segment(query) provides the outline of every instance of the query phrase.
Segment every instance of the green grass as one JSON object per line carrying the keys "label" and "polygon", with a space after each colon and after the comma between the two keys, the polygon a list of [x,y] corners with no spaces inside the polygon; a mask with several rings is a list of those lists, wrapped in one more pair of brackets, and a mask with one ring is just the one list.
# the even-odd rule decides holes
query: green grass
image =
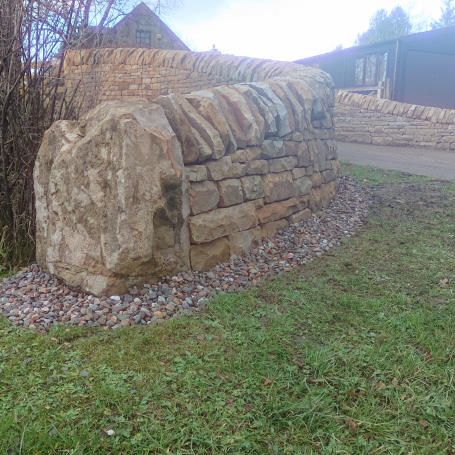
{"label": "green grass", "polygon": [[[57,329],[46,336],[11,326],[7,321],[0,319],[0,453],[23,454],[434,454],[450,454],[455,432],[455,285],[455,228],[454,195],[429,183],[423,185],[425,195],[438,203],[409,205],[406,214],[400,207],[386,211],[378,207],[361,235],[346,241],[343,246],[304,267],[246,293],[217,296],[204,313],[173,320],[151,328],[126,328],[108,332],[85,329]],[[397,175],[351,166],[351,172],[371,182],[403,181]]]}
{"label": "green grass", "polygon": [[17,269],[9,268],[11,267],[3,266],[0,262],[0,280],[9,276],[11,276],[15,273]]}
{"label": "green grass", "polygon": [[424,183],[436,180],[429,177],[411,174],[395,170],[389,170],[377,168],[370,166],[359,165],[346,162],[341,162],[341,172],[356,177],[359,181],[368,186],[373,186],[386,183]]}
{"label": "green grass", "polygon": [[13,272],[9,272],[11,271],[5,269],[0,266],[0,279],[1,281],[4,277],[5,278],[11,274]]}

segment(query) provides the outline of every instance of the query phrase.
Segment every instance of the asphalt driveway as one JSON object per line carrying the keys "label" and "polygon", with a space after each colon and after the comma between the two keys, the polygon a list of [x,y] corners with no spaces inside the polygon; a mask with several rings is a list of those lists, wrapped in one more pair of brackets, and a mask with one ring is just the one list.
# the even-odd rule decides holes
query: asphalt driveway
{"label": "asphalt driveway", "polygon": [[381,146],[364,144],[344,143],[338,142],[338,149],[340,160],[363,165],[370,165],[386,169],[398,170],[416,174],[450,180],[455,180],[455,151],[449,152],[437,150],[407,147]]}

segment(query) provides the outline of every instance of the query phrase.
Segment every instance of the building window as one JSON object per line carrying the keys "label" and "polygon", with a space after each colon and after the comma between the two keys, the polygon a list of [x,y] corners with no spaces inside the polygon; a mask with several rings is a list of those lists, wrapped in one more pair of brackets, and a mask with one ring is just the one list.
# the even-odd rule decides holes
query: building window
{"label": "building window", "polygon": [[386,53],[380,54],[370,54],[360,58],[357,58],[355,62],[355,86],[376,86],[381,82],[385,80],[387,69],[387,60],[388,54]]}
{"label": "building window", "polygon": [[363,58],[357,58],[355,64],[355,85],[357,86],[361,86],[363,85],[364,77],[364,69],[365,59]]}
{"label": "building window", "polygon": [[149,31],[140,30],[136,30],[136,44],[140,45],[141,46],[151,47],[151,32]]}
{"label": "building window", "polygon": [[379,56],[382,57],[379,59],[378,66],[378,81],[383,82],[385,82],[387,75],[387,68],[388,54],[387,52]]}
{"label": "building window", "polygon": [[376,54],[373,54],[366,56],[365,67],[365,85],[369,86],[374,85],[376,85],[377,81],[377,58]]}

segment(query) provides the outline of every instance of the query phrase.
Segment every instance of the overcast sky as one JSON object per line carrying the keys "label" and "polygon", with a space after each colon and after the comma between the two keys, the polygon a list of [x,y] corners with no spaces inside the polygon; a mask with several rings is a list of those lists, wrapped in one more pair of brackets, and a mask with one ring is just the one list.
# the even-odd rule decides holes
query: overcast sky
{"label": "overcast sky", "polygon": [[398,4],[410,12],[413,20],[425,29],[432,19],[439,17],[442,0],[257,0],[183,0],[183,5],[168,13],[163,19],[183,40],[192,50],[199,51],[209,50],[213,44],[223,53],[282,60],[294,60],[330,51],[340,44],[346,47],[352,46],[358,33],[365,31],[368,27],[370,18],[378,8],[391,9]]}

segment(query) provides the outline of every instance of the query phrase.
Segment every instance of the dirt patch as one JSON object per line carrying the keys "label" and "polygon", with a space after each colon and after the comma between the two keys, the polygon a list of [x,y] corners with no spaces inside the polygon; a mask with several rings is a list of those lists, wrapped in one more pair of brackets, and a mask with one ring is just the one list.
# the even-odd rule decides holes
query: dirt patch
{"label": "dirt patch", "polygon": [[442,181],[433,181],[426,183],[390,183],[377,185],[370,189],[371,195],[373,202],[370,208],[370,214],[384,220],[390,219],[391,217],[410,221],[428,217],[430,213],[439,214],[447,213],[455,207],[455,192],[446,190],[453,184],[450,182]]}

